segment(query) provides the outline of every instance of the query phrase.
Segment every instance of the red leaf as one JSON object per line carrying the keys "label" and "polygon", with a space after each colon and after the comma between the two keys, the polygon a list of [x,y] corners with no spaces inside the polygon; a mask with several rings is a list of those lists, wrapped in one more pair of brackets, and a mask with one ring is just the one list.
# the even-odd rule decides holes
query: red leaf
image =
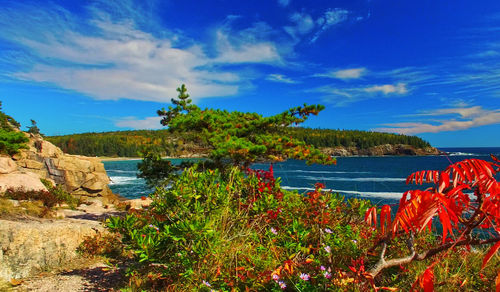
{"label": "red leaf", "polygon": [[483,260],[483,263],[481,269],[483,269],[491,258],[497,252],[500,247],[500,241],[499,241],[494,245],[493,245],[491,249],[490,249],[486,255]]}
{"label": "red leaf", "polygon": [[442,193],[444,189],[445,189],[449,186],[450,180],[449,174],[445,172],[442,172],[440,175],[439,181],[438,192]]}
{"label": "red leaf", "polygon": [[377,219],[376,206],[369,208],[365,214],[365,222],[370,225],[372,225],[372,222],[376,227],[377,223]]}
{"label": "red leaf", "polygon": [[391,224],[391,209],[389,205],[383,205],[381,209],[380,219],[381,229],[382,234],[384,234],[386,229],[385,228],[385,224],[387,221],[387,230],[390,228]]}
{"label": "red leaf", "polygon": [[430,292],[434,291],[434,273],[432,267],[429,267],[429,268],[425,270],[420,281],[420,287],[424,289],[424,292]]}
{"label": "red leaf", "polygon": [[443,244],[445,243],[447,234],[449,231],[450,235],[454,235],[453,234],[452,228],[448,214],[445,209],[441,207],[439,210],[438,214],[441,222],[443,226]]}

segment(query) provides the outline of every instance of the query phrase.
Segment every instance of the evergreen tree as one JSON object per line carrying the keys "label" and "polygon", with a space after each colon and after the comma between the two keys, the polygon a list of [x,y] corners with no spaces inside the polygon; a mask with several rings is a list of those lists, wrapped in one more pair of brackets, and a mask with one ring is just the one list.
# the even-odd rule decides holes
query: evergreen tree
{"label": "evergreen tree", "polygon": [[26,132],[33,134],[38,134],[38,135],[40,134],[40,130],[37,126],[37,124],[35,120],[31,119],[31,126],[27,127],[28,129],[28,131]]}

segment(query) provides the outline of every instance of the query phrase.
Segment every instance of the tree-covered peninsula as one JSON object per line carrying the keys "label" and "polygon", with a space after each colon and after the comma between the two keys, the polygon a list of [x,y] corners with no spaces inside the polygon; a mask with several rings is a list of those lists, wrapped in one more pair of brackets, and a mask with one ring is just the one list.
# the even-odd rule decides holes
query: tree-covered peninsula
{"label": "tree-covered peninsula", "polygon": [[[87,133],[46,137],[46,139],[59,147],[66,153],[90,156],[131,157],[139,157],[145,145],[151,150],[163,156],[195,156],[206,153],[208,145],[203,141],[194,137],[196,133],[171,133],[166,129],[159,130],[140,130],[93,133]],[[293,127],[288,130],[290,136],[322,150],[327,153],[341,156],[344,149],[345,155],[353,155],[416,154],[437,154],[427,141],[415,136],[355,130],[329,129],[317,129]],[[395,146],[385,152],[378,152],[373,150],[386,145]],[[405,145],[404,149],[394,147],[399,145]]]}

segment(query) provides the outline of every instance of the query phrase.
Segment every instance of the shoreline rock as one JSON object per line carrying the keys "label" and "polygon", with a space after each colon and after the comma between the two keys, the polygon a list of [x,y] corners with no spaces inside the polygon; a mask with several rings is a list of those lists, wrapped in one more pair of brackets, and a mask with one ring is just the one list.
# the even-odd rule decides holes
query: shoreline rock
{"label": "shoreline rock", "polygon": [[359,149],[355,147],[346,147],[322,148],[321,151],[328,155],[341,157],[356,156],[419,156],[436,155],[440,155],[444,153],[434,147],[418,148],[408,145],[402,144],[391,145],[393,144],[385,144],[383,145],[379,145],[365,149]]}
{"label": "shoreline rock", "polygon": [[40,179],[44,179],[56,184],[63,185],[68,192],[77,198],[85,200],[92,198],[98,198],[105,203],[111,203],[119,200],[119,197],[112,192],[108,185],[110,180],[102,163],[99,158],[65,154],[62,150],[38,135],[29,135],[28,149],[23,149],[11,158],[5,157],[0,157],[0,192],[5,190],[5,188],[16,188],[17,185],[28,190],[46,190],[45,186],[42,188],[34,182],[36,175]]}

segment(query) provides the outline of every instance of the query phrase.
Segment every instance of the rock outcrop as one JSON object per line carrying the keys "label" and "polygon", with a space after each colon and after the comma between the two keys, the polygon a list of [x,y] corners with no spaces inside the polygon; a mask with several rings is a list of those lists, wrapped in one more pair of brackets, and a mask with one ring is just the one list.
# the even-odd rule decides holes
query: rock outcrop
{"label": "rock outcrop", "polygon": [[412,156],[419,155],[438,155],[442,152],[433,147],[419,148],[414,147],[409,145],[399,144],[396,145],[386,144],[372,147],[365,149],[359,149],[355,147],[344,147],[326,148],[320,149],[323,153],[334,156],[380,156],[397,155],[395,156],[408,155]]}
{"label": "rock outcrop", "polygon": [[17,184],[26,188],[24,181],[28,182],[27,174],[32,178],[36,176],[64,186],[69,193],[76,197],[84,199],[97,197],[106,203],[109,203],[117,200],[117,196],[112,193],[108,186],[110,181],[102,163],[99,158],[65,154],[56,146],[37,135],[31,135],[28,145],[28,149],[24,149],[12,157],[13,161],[6,157],[0,158],[0,192],[2,188],[2,181],[9,181],[13,183],[4,185],[13,188]]}
{"label": "rock outcrop", "polygon": [[0,220],[0,264],[0,277],[6,280],[26,277],[67,263],[77,256],[76,249],[85,237],[95,235],[97,230],[102,231],[103,228],[98,221],[65,219],[66,220],[40,221],[31,220],[29,221],[14,221]]}

